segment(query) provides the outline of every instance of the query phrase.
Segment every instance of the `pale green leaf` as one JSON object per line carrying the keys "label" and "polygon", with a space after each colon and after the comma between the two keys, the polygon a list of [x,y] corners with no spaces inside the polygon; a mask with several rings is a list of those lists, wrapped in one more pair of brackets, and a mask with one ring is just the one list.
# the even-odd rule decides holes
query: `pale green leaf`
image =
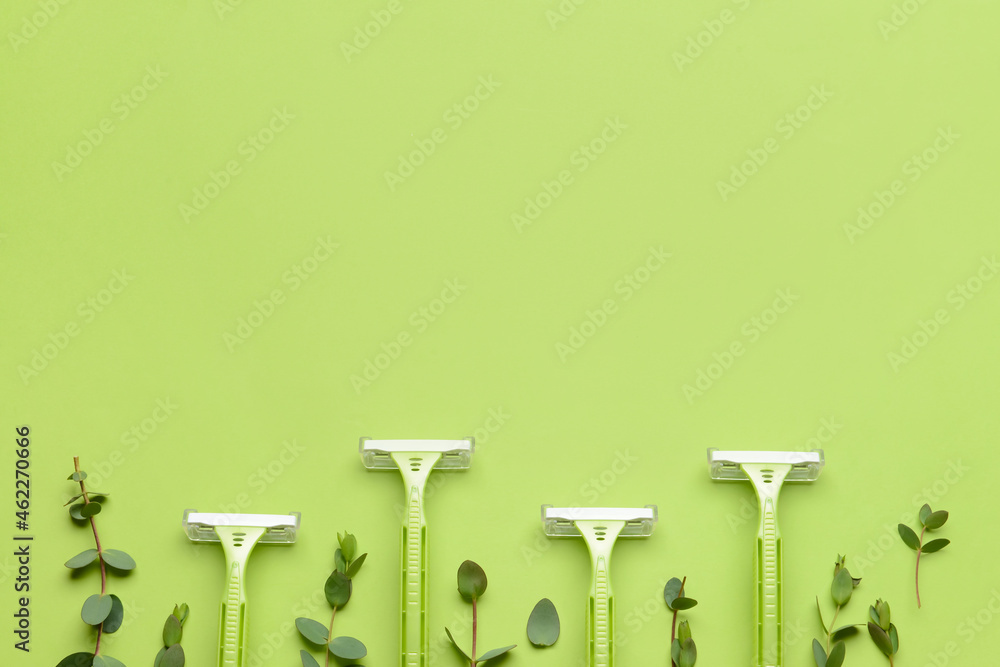
{"label": "pale green leaf", "polygon": [[505,647],[489,650],[476,658],[476,663],[484,662],[496,658],[505,654],[515,648],[516,648],[516,645],[510,645]]}
{"label": "pale green leaf", "polygon": [[450,641],[457,651],[464,657],[465,661],[471,662],[471,658],[459,645],[457,641],[452,634],[448,628],[445,628],[446,633]]}
{"label": "pale green leaf", "polygon": [[817,667],[826,667],[827,663],[827,655],[823,646],[817,639],[813,639],[812,645],[814,660]]}
{"label": "pale green leaf", "polygon": [[185,663],[185,655],[182,646],[179,644],[175,644],[167,648],[160,662],[159,667],[183,667]]}
{"label": "pale green leaf", "polygon": [[845,658],[846,650],[846,646],[844,642],[840,641],[833,645],[826,663],[826,667],[841,667]]}
{"label": "pale green leaf", "polygon": [[104,549],[101,554],[103,559],[106,564],[116,569],[124,571],[129,571],[136,568],[136,564],[130,555],[122,551],[113,549]]}
{"label": "pale green leaf", "polygon": [[339,571],[334,571],[327,580],[324,589],[326,598],[331,607],[338,608],[346,605],[350,598],[352,591],[352,582],[345,574]]}
{"label": "pale green leaf", "polygon": [[165,647],[169,647],[179,643],[182,637],[182,628],[179,618],[171,614],[166,619],[162,632],[162,640]]}
{"label": "pale green leaf", "polygon": [[364,644],[355,638],[346,636],[339,636],[330,641],[328,647],[330,652],[335,656],[344,660],[357,660],[363,658],[367,655],[367,650]]}
{"label": "pale green leaf", "polygon": [[300,617],[295,619],[295,626],[304,638],[314,644],[319,645],[327,644],[329,640],[329,636],[327,627],[320,623],[312,619],[304,617]]}
{"label": "pale green leaf", "polygon": [[854,590],[852,577],[846,568],[842,568],[837,573],[834,578],[831,588],[831,594],[834,601],[838,606],[844,606],[850,599]]}
{"label": "pale green leaf", "polygon": [[929,530],[937,529],[944,525],[950,514],[946,511],[936,511],[929,515],[925,523],[926,528]]}
{"label": "pale green leaf", "polygon": [[113,604],[112,598],[108,595],[93,594],[87,598],[82,607],[81,616],[84,622],[90,625],[101,625],[111,612]]}
{"label": "pale green leaf", "polygon": [[316,660],[312,655],[305,650],[300,650],[300,655],[303,667],[320,667],[319,663]]}
{"label": "pale green leaf", "polygon": [[554,644],[560,635],[560,622],[557,611],[553,603],[547,598],[543,598],[534,606],[527,623],[527,635],[531,643],[536,646],[550,646]]}
{"label": "pale green leaf", "polygon": [[88,549],[68,560],[65,564],[66,567],[72,569],[80,569],[92,563],[97,559],[98,553],[97,549]]}
{"label": "pale green leaf", "polygon": [[119,597],[114,594],[110,594],[112,601],[112,609],[110,613],[103,623],[102,630],[105,633],[114,633],[121,627],[124,617],[124,607],[122,602]]}

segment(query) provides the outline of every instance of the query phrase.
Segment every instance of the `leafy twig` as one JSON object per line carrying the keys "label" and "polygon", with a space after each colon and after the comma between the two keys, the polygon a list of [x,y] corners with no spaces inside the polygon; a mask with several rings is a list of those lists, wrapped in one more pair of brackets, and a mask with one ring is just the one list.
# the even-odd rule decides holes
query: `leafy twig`
{"label": "leafy twig", "polygon": [[517,646],[512,645],[488,651],[477,657],[477,651],[478,617],[477,604],[487,587],[487,578],[485,573],[479,565],[470,560],[466,560],[460,566],[458,572],[458,589],[461,596],[472,603],[473,620],[472,629],[472,651],[469,655],[460,647],[449,629],[445,628],[446,633],[455,648],[469,663],[470,667],[477,667],[477,665],[505,654]]}
{"label": "leafy twig", "polygon": [[671,666],[676,667],[693,667],[697,657],[697,649],[691,635],[689,623],[685,620],[681,622],[678,629],[678,612],[692,608],[697,605],[697,601],[684,595],[684,589],[686,582],[686,576],[682,579],[671,578],[664,587],[664,598],[668,608],[673,612],[670,649],[671,657]]}
{"label": "leafy twig", "polygon": [[833,579],[830,591],[835,606],[835,610],[829,626],[825,623],[818,595],[815,602],[825,637],[825,646],[817,639],[813,640],[813,654],[817,667],[840,667],[846,655],[846,647],[845,640],[859,632],[858,627],[863,624],[846,625],[838,628],[834,627],[841,610],[850,600],[854,590],[860,583],[862,579],[853,577],[845,565],[846,557],[838,555],[835,565]]}
{"label": "leafy twig", "polygon": [[162,634],[163,646],[155,657],[153,667],[184,667],[185,661],[185,655],[180,643],[182,636],[182,628],[189,614],[188,604],[175,605],[171,615],[166,618]]}
{"label": "leafy twig", "polygon": [[889,604],[879,599],[875,605],[869,607],[869,615],[871,619],[867,624],[870,636],[881,652],[888,658],[890,667],[893,667],[894,655],[898,652],[899,644],[898,633],[895,625],[891,623],[890,609]]}
{"label": "leafy twig", "polygon": [[909,547],[917,552],[915,572],[915,585],[918,610],[921,606],[919,586],[919,570],[921,554],[933,553],[942,549],[951,543],[948,539],[936,539],[924,544],[925,532],[939,528],[948,520],[949,512],[941,510],[933,512],[928,504],[924,504],[919,511],[919,518],[922,528],[919,536],[908,526],[902,523],[898,524],[898,531],[903,542]]}

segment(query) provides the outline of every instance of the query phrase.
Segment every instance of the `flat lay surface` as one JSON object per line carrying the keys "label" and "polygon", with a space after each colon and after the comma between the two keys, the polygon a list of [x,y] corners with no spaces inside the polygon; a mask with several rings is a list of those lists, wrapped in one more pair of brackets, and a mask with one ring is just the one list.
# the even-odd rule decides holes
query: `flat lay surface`
{"label": "flat lay surface", "polygon": [[[91,531],[67,515],[76,455],[92,489],[110,493],[97,521],[103,546],[129,553],[138,567],[107,585],[124,603],[123,626],[101,648],[131,667],[152,664],[173,605],[190,605],[182,643],[190,665],[215,665],[224,570],[223,548],[189,541],[180,525],[185,511],[302,515],[296,544],[258,544],[247,569],[251,665],[300,665],[296,616],[330,622],[322,585],[333,568],[338,532],[351,531],[368,557],[333,631],[365,642],[368,665],[398,665],[403,482],[398,471],[365,469],[358,438],[477,440],[469,470],[432,472],[426,499],[431,665],[462,665],[443,632],[446,625],[468,648],[472,610],[456,591],[456,571],[466,558],[483,566],[490,584],[478,608],[480,650],[517,643],[505,665],[584,665],[590,562],[583,540],[546,537],[540,506],[658,507],[659,521],[649,538],[618,540],[612,563],[619,665],[669,663],[670,616],[662,594],[667,579],[681,576],[698,606],[686,612],[702,665],[752,666],[756,500],[750,482],[712,481],[705,450],[825,450],[826,466],[815,483],[786,483],[780,495],[786,666],[811,667],[817,598],[830,621],[830,583],[838,554],[861,583],[837,624],[864,623],[877,597],[889,601],[901,641],[896,666],[992,665],[1000,645],[1000,582],[996,504],[1000,228],[997,224],[996,5],[982,1],[801,3],[725,0],[697,5],[556,0],[488,5],[391,0],[362,3],[167,2],[151,7],[15,0],[1,7],[0,282],[3,428],[15,446],[19,426],[30,428],[30,502],[25,529],[17,527],[16,446],[6,450],[7,544],[0,559],[5,665],[46,666],[94,645],[80,606],[101,587],[96,565],[75,576],[63,563],[95,544]],[[920,610],[913,587],[916,556],[896,532],[926,503],[952,515],[931,537],[951,539],[947,549],[920,557]],[[528,643],[524,624],[541,597],[554,601],[563,629],[557,644],[542,651]],[[30,544],[30,654],[15,649],[19,549]],[[847,642],[846,666],[888,665],[865,631]]]}

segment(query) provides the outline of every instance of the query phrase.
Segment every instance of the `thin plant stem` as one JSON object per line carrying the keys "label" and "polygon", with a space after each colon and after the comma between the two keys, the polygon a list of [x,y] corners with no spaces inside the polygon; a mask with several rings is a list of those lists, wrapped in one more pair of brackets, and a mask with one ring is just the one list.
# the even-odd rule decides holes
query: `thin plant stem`
{"label": "thin plant stem", "polygon": [[[98,532],[95,519],[91,516],[89,522],[94,536],[97,551],[101,577],[101,595],[106,595],[107,576],[105,563],[103,557],[103,551]],[[99,655],[103,624],[97,625],[97,635],[94,655]],[[84,480],[80,479],[79,483],[84,504],[91,502],[86,488]],[[74,468],[77,473],[81,472],[79,458],[78,456],[74,456]]]}
{"label": "thin plant stem", "polygon": [[[678,615],[678,611],[674,609],[672,622],[671,645],[671,650],[676,636],[676,628]],[[686,582],[686,575],[682,580],[680,588],[678,592],[678,598],[683,595],[684,586]],[[676,667],[676,664],[671,656],[671,663],[672,667]]]}
{"label": "thin plant stem", "polygon": [[926,530],[926,526],[922,528],[919,541],[919,546],[917,551],[917,555],[915,573],[915,582],[916,594],[918,605],[918,610],[921,606],[921,603],[919,589],[919,570],[920,558],[922,551],[922,546],[924,535]]}
{"label": "thin plant stem", "polygon": [[[328,643],[332,636],[332,628],[337,608],[338,607],[334,606],[329,626],[328,633]],[[329,646],[327,646],[325,663],[326,667],[329,667],[330,661],[330,655]]]}
{"label": "thin plant stem", "polygon": [[834,630],[837,617],[841,609],[841,605],[838,605],[832,618],[831,622],[829,626],[829,631],[827,637],[826,650],[829,655],[830,650],[830,646],[832,639],[832,635]]}
{"label": "thin plant stem", "polygon": [[473,626],[472,627],[472,647],[470,667],[476,667],[477,662],[476,659],[478,621],[477,608],[477,601],[474,597],[472,601]]}

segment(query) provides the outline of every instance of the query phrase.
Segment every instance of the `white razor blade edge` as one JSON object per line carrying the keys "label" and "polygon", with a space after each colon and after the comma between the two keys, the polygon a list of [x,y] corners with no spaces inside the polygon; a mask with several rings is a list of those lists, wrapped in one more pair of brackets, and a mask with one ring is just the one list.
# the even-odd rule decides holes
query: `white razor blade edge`
{"label": "white razor blade edge", "polygon": [[219,538],[214,529],[216,526],[235,527],[261,527],[267,529],[260,542],[285,543],[294,543],[300,523],[300,513],[296,512],[278,515],[265,514],[213,513],[201,513],[194,510],[185,510],[182,524],[186,533],[192,541],[209,542],[218,542]]}
{"label": "white razor blade edge", "polygon": [[625,521],[625,526],[621,533],[621,537],[638,537],[651,535],[658,518],[658,510],[656,505],[650,505],[640,508],[555,507],[548,505],[542,505],[542,519],[546,534],[552,536],[575,536],[581,534],[575,525],[576,521],[586,520],[593,521]]}
{"label": "white razor blade edge", "polygon": [[466,469],[470,467],[471,457],[475,449],[474,438],[470,437],[459,440],[411,439],[385,440],[377,440],[369,438],[361,438],[359,449],[364,466],[371,469],[394,469],[398,467],[391,455],[401,453],[440,453],[440,458],[434,466],[438,469]]}
{"label": "white razor blade edge", "polygon": [[809,451],[787,451],[721,450],[711,447],[708,451],[709,472],[712,478],[718,480],[744,480],[749,479],[741,467],[745,464],[764,465],[790,465],[791,469],[785,480],[791,482],[815,481],[825,465],[825,457],[822,448]]}

